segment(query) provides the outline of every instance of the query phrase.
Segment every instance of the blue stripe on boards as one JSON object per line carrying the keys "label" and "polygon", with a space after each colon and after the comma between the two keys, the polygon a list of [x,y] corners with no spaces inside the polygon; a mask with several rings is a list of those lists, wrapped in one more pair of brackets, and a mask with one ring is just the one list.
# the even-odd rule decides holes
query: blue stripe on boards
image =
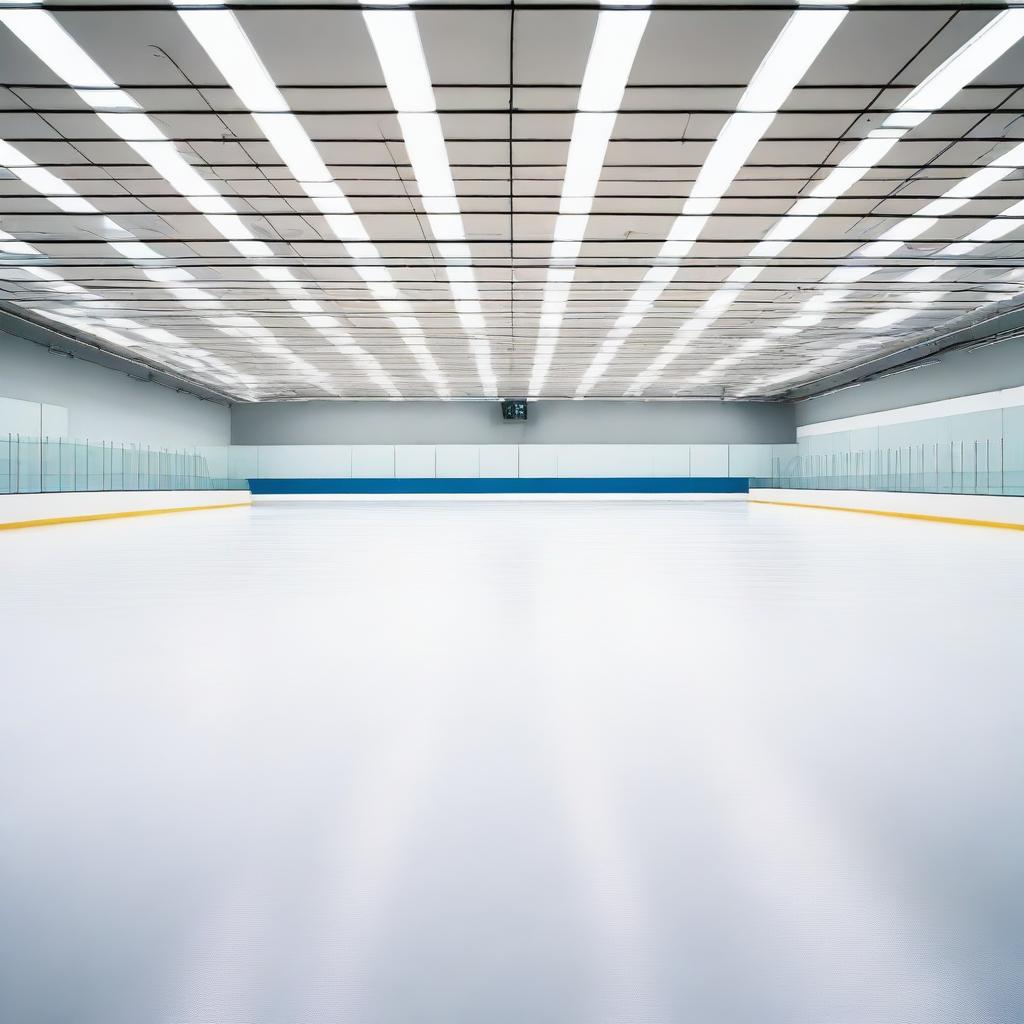
{"label": "blue stripe on boards", "polygon": [[428,478],[298,478],[294,479],[276,478],[251,479],[249,483],[252,494],[518,494],[731,494],[748,492],[749,478],[731,477],[691,477],[683,478],[661,477],[629,477],[625,478],[456,478],[450,479]]}

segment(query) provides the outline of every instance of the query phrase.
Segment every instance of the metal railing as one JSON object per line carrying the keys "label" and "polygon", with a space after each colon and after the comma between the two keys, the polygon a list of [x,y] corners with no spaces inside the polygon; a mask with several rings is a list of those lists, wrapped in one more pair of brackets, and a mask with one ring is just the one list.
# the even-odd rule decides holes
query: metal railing
{"label": "metal railing", "polygon": [[964,440],[866,450],[798,455],[785,460],[774,459],[772,477],[751,479],[751,486],[760,487],[1002,495],[1024,495],[1024,441]]}
{"label": "metal railing", "polygon": [[195,451],[159,448],[121,443],[78,441],[61,438],[50,439],[10,434],[0,437],[0,494],[67,492],[72,491],[183,490],[245,487],[247,482],[214,479],[210,476],[206,458]]}

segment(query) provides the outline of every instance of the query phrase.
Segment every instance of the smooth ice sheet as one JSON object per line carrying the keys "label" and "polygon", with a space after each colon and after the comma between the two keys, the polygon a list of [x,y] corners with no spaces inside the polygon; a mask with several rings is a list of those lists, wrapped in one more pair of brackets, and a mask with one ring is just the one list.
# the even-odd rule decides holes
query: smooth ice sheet
{"label": "smooth ice sheet", "polygon": [[791,509],[637,502],[290,505],[0,533],[0,1020],[17,1024],[806,1024],[1015,1024],[1024,1019],[1024,659],[1024,535]]}

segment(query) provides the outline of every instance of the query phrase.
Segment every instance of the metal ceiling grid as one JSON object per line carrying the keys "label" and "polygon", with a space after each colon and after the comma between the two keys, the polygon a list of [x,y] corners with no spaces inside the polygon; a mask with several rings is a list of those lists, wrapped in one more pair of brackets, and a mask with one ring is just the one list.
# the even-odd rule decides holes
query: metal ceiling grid
{"label": "metal ceiling grid", "polygon": [[[933,328],[1018,298],[1024,288],[1024,149],[1024,10],[950,3],[653,4],[441,3],[375,8],[354,3],[209,5],[0,2],[0,293],[4,306],[244,401],[298,398],[675,397],[772,398],[844,369],[903,351]],[[182,180],[181,164],[197,172],[204,195]],[[222,19],[213,43],[199,31],[210,17]],[[801,63],[786,82],[785,41]],[[48,64],[64,38],[70,58]]]}

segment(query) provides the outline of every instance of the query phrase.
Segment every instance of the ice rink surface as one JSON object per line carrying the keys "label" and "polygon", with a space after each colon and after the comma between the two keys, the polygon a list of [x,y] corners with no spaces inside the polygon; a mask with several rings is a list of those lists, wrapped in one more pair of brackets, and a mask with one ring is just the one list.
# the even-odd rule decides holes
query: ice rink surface
{"label": "ice rink surface", "polygon": [[1024,534],[824,512],[709,502],[295,504],[0,533],[0,1020],[14,1024],[976,1024],[1020,1024],[1024,1004]]}

